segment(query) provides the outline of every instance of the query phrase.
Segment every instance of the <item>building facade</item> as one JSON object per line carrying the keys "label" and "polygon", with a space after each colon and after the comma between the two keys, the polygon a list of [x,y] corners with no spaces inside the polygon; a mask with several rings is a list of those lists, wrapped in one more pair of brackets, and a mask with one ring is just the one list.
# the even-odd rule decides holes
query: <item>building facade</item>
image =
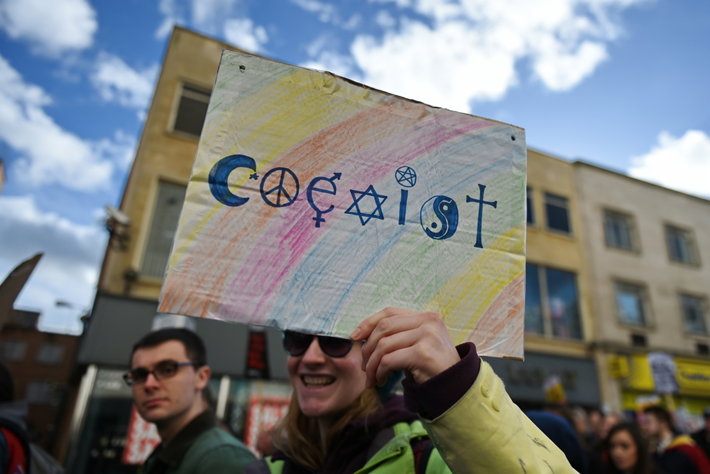
{"label": "building facade", "polygon": [[[585,223],[584,250],[588,264],[591,294],[590,298],[596,362],[600,368],[603,397],[612,410],[635,410],[646,403],[662,402],[684,413],[699,414],[705,406],[710,406],[710,322],[708,312],[708,299],[710,295],[710,201],[668,189],[583,162],[574,162],[581,216]],[[670,379],[666,385],[659,378],[664,370],[670,373]]]}
{"label": "building facade", "polygon": [[[578,162],[570,162],[536,150],[528,150],[528,212],[525,324],[525,362],[489,358],[513,399],[525,408],[537,408],[549,400],[545,387],[556,378],[562,386],[567,403],[588,407],[630,408],[638,398],[655,394],[647,353],[652,350],[670,354],[681,373],[687,376],[676,403],[699,406],[710,375],[706,368],[709,343],[707,313],[710,255],[708,202]],[[133,440],[141,438],[132,413],[130,391],[120,378],[128,366],[131,344],[171,315],[157,315],[157,301],[222,50],[235,47],[181,28],[173,29],[136,155],[118,211],[111,209],[106,224],[111,235],[99,279],[96,299],[77,359],[86,369],[73,418],[69,467],[72,472],[131,472],[151,445],[132,446]],[[234,433],[251,445],[261,427],[273,423],[281,414],[290,391],[278,332],[194,318],[191,323],[207,343],[210,364],[215,375],[211,384],[218,416]],[[625,371],[609,370],[625,363]]]}
{"label": "building facade", "polygon": [[593,326],[589,316],[589,289],[583,243],[584,223],[580,216],[574,168],[571,163],[542,152],[528,149],[526,272],[525,335],[525,362],[491,359],[490,362],[504,381],[512,398],[524,407],[537,408],[549,401],[544,387],[556,376],[561,383],[568,403],[592,408],[602,404],[596,365],[591,357],[590,347],[594,337]]}
{"label": "building facade", "polygon": [[73,381],[76,353],[79,346],[79,336],[41,331],[36,327],[40,314],[32,311],[13,309],[7,322],[1,330],[0,349],[0,360],[8,369],[14,378],[15,399],[27,401],[28,408],[27,425],[33,441],[61,460],[66,446],[64,435],[68,427],[69,419],[66,415],[70,411],[75,393]]}
{"label": "building facade", "polygon": [[156,433],[137,421],[133,412],[130,389],[123,383],[122,374],[128,369],[131,346],[147,332],[164,324],[189,324],[205,341],[213,377],[210,386],[218,417],[233,433],[253,447],[260,429],[273,423],[281,415],[290,394],[279,332],[210,320],[184,319],[157,313],[159,292],[182,205],[211,91],[223,49],[236,49],[229,45],[176,26],[169,41],[134,161],[118,209],[109,208],[106,224],[110,237],[100,273],[96,297],[77,359],[85,370],[72,422],[71,441],[67,456],[69,472],[133,473],[154,445]]}

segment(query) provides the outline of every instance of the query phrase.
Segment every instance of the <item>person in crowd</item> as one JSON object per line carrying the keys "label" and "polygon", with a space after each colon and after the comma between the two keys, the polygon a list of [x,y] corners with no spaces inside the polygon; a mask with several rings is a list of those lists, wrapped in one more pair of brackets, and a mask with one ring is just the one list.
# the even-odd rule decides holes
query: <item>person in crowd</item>
{"label": "person in crowd", "polygon": [[650,440],[654,459],[660,469],[668,473],[701,474],[710,474],[710,462],[703,452],[695,443],[689,435],[676,435],[670,412],[661,406],[649,406],[642,411],[641,426],[644,433]]}
{"label": "person in crowd", "polygon": [[246,465],[256,459],[244,444],[216,425],[215,416],[211,408],[208,385],[211,373],[204,344],[197,334],[185,328],[167,328],[148,333],[133,346],[129,371],[124,375],[124,379],[131,388],[134,403],[142,418],[155,424],[161,441],[145,462],[142,472],[146,474],[227,473],[241,473]]}
{"label": "person in crowd", "polygon": [[661,474],[651,459],[648,449],[648,444],[637,424],[633,422],[620,422],[609,430],[608,435],[604,442],[603,458],[605,463],[605,470],[597,471],[612,474]]}
{"label": "person in crowd", "polygon": [[64,469],[58,461],[42,448],[31,440],[30,432],[25,424],[27,413],[27,402],[15,400],[14,379],[6,366],[0,363],[0,474],[24,474],[28,473],[41,474],[64,474]]}
{"label": "person in crowd", "polygon": [[[480,359],[473,343],[454,346],[440,315],[433,313],[420,313],[398,308],[386,308],[363,320],[348,339],[285,331],[283,342],[288,355],[287,368],[294,389],[287,415],[273,431],[275,454],[247,468],[249,473],[398,473],[402,472],[429,473],[493,473],[574,472],[563,454],[520,410],[509,398],[501,381],[486,362]],[[403,370],[404,399],[391,390]]]}
{"label": "person in crowd", "polygon": [[567,458],[572,467],[581,474],[586,474],[588,470],[589,459],[581,443],[577,433],[569,420],[560,414],[550,410],[530,410],[525,413],[541,431],[560,448]]}
{"label": "person in crowd", "polygon": [[703,451],[708,459],[710,459],[710,406],[705,408],[703,415],[704,419],[704,427],[697,431],[692,434],[691,436],[696,443]]}
{"label": "person in crowd", "polygon": [[27,405],[14,401],[14,380],[10,372],[5,365],[0,364],[0,473],[15,474],[23,474],[28,472],[30,459],[29,436],[25,424]]}

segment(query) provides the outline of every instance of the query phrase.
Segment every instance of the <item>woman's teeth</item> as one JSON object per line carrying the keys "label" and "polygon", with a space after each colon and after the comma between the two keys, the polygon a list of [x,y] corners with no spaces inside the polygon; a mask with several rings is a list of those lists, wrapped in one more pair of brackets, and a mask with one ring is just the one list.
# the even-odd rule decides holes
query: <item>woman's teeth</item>
{"label": "woman's teeth", "polygon": [[317,375],[319,376],[311,375],[301,376],[305,385],[310,386],[325,386],[330,384],[335,381],[335,377],[326,375]]}

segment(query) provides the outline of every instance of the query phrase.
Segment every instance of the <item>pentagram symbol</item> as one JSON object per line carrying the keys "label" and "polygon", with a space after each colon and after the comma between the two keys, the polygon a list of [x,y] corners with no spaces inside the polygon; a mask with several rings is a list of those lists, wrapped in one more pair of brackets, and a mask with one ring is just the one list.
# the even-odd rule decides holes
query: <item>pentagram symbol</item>
{"label": "pentagram symbol", "polygon": [[[276,167],[265,174],[261,182],[260,187],[261,196],[265,203],[273,207],[284,207],[293,203],[297,198],[299,191],[299,182],[297,177],[294,172],[287,168],[281,167]],[[270,186],[268,189],[267,184]]]}
{"label": "pentagram symbol", "polygon": [[395,178],[398,184],[404,187],[409,188],[413,187],[416,183],[417,177],[416,173],[412,167],[406,166],[400,166],[395,172]]}
{"label": "pentagram symbol", "polygon": [[[372,184],[364,191],[350,190],[353,200],[353,204],[344,212],[347,214],[355,215],[359,217],[360,221],[363,226],[372,218],[384,220],[383,214],[381,206],[387,198],[387,196],[378,194]],[[366,196],[371,196],[373,207],[370,213],[363,212],[360,207],[360,201]]]}

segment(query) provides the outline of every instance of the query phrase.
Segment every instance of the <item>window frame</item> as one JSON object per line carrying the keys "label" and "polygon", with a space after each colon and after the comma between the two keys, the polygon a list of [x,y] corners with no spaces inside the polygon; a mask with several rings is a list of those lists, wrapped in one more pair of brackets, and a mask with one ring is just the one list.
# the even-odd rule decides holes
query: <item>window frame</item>
{"label": "window frame", "polygon": [[[693,335],[709,335],[709,330],[708,317],[709,311],[708,300],[706,296],[683,291],[679,291],[678,296],[683,327],[685,333]],[[688,324],[686,300],[693,300],[697,303],[700,310],[700,314],[703,327],[701,331],[696,331],[689,328]]]}
{"label": "window frame", "polygon": [[[539,309],[541,314],[542,332],[532,331],[528,331],[528,326],[526,323],[525,334],[528,335],[570,341],[584,341],[585,334],[583,320],[580,303],[581,294],[579,288],[579,276],[575,271],[543,265],[531,262],[526,262],[526,276],[530,273],[531,268],[534,268],[537,274]],[[576,315],[576,325],[579,331],[578,337],[574,336],[565,337],[555,334],[555,327],[553,323],[552,311],[550,303],[549,271],[563,272],[571,275],[574,286],[575,298],[575,307],[572,309]],[[526,302],[530,300],[527,294],[528,287],[526,282]],[[525,313],[527,317],[527,304],[526,304]]]}
{"label": "window frame", "polygon": [[[643,283],[620,279],[613,279],[613,290],[615,310],[617,317],[617,322],[623,326],[633,328],[643,328],[648,329],[652,327],[652,321],[650,309],[649,294],[647,286]],[[631,322],[623,319],[618,297],[620,287],[626,287],[626,289],[632,289],[638,295],[640,304],[637,306],[641,309],[643,322],[639,323]],[[632,293],[628,291],[625,293]]]}
{"label": "window frame", "polygon": [[58,397],[57,383],[53,381],[44,379],[33,379],[28,381],[26,388],[26,396],[27,402],[31,405],[46,405],[55,406],[59,402]]}
{"label": "window frame", "polygon": [[[602,221],[605,243],[608,248],[634,253],[640,253],[640,246],[638,242],[634,216],[629,213],[615,209],[609,208],[604,208],[602,214]],[[610,218],[620,218],[623,222],[628,240],[629,246],[617,245],[617,242],[611,242],[611,236],[615,234],[609,234],[610,224]]]}
{"label": "window frame", "polygon": [[[50,366],[57,366],[62,364],[66,350],[63,344],[55,342],[42,342],[39,346],[35,355],[35,361],[39,364]],[[58,351],[58,357],[55,355]]]}
{"label": "window frame", "polygon": [[[664,223],[664,235],[668,257],[671,262],[684,265],[697,266],[701,265],[695,241],[694,234],[692,230],[684,227],[669,223]],[[680,240],[684,242],[686,247],[683,253],[687,253],[689,259],[685,260],[682,255],[675,255],[671,241],[672,233],[676,236],[683,236]]]}
{"label": "window frame", "polygon": [[[568,197],[547,191],[544,191],[543,198],[546,230],[560,235],[573,236],[573,229],[570,210],[570,200]],[[550,206],[560,209],[565,209],[567,229],[566,230],[557,228],[551,226],[550,211]],[[559,201],[556,203],[553,201]]]}
{"label": "window frame", "polygon": [[154,236],[154,233],[164,232],[166,228],[160,229],[156,216],[165,216],[165,210],[159,207],[161,200],[161,185],[176,186],[180,186],[186,193],[187,185],[168,179],[158,178],[156,182],[154,190],[151,211],[146,213],[145,238],[139,266],[139,273],[142,278],[153,280],[162,280],[164,278],[174,238],[185,197],[184,193],[180,205],[180,210],[177,214],[175,221],[175,229],[172,234],[173,238],[165,256],[165,265],[163,265],[162,273],[158,275],[153,272],[154,268],[158,264],[149,262],[151,252],[155,246],[159,245],[159,236]]}
{"label": "window frame", "polygon": [[[27,357],[27,341],[9,338],[0,342],[0,361],[11,362],[21,362]],[[12,350],[12,352],[9,357],[6,353],[10,353],[8,348]],[[19,352],[19,355],[15,354]]]}
{"label": "window frame", "polygon": [[534,199],[534,193],[532,188],[526,185],[526,222],[527,226],[534,227],[536,224],[535,216]]}
{"label": "window frame", "polygon": [[[196,134],[191,131],[177,128],[181,116],[180,112],[183,105],[183,98],[201,102],[204,102],[205,108],[205,119],[212,91],[208,88],[188,81],[181,81],[177,88],[168,129],[172,133],[184,137],[197,140],[200,136],[204,125],[204,118],[200,129],[200,133]],[[206,95],[206,101],[204,100]]]}

